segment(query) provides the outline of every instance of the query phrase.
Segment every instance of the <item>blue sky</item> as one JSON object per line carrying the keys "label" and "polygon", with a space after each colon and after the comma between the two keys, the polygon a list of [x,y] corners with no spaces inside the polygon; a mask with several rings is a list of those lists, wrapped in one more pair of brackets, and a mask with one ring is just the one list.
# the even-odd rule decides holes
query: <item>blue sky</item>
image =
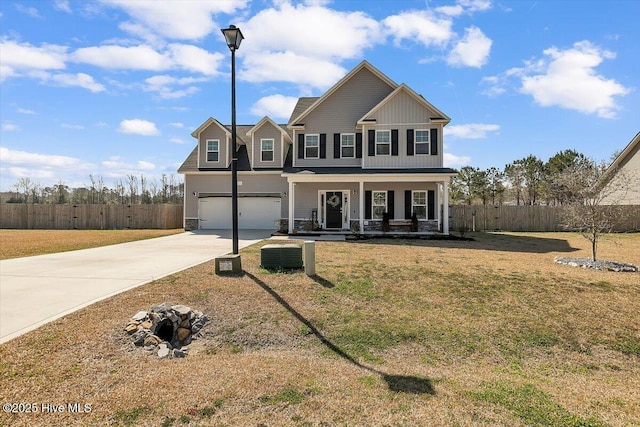
{"label": "blue sky", "polygon": [[373,0],[363,1],[212,0],[182,1],[107,0],[91,1],[1,1],[0,8],[0,189],[7,190],[23,176],[45,186],[61,182],[73,187],[87,185],[90,175],[103,178],[107,186],[131,173],[153,179],[173,173],[196,144],[190,133],[210,116],[230,124],[230,54],[219,29],[235,23],[246,37],[237,55],[237,124],[253,124],[266,114],[281,123],[286,122],[298,96],[319,96],[365,58],[397,83],[405,83],[453,119],[445,129],[445,164],[450,167],[499,167],[533,153],[544,161],[560,150],[573,148],[596,160],[608,160],[615,151],[623,149],[640,129],[640,2],[634,0],[612,1]]}

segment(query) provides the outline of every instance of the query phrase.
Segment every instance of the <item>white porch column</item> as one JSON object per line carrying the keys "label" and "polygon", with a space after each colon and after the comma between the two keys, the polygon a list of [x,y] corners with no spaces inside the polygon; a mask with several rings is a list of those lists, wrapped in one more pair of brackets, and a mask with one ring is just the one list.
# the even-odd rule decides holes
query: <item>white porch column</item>
{"label": "white porch column", "polygon": [[365,210],[364,201],[364,181],[360,181],[359,184],[359,227],[360,233],[364,233],[364,214]]}
{"label": "white porch column", "polygon": [[448,181],[443,181],[443,216],[442,220],[443,230],[443,234],[448,235],[449,233],[449,214],[448,191]]}
{"label": "white porch column", "polygon": [[294,214],[295,210],[294,208],[295,202],[294,191],[295,187],[293,182],[289,181],[289,189],[288,212],[288,233],[292,233],[294,228]]}

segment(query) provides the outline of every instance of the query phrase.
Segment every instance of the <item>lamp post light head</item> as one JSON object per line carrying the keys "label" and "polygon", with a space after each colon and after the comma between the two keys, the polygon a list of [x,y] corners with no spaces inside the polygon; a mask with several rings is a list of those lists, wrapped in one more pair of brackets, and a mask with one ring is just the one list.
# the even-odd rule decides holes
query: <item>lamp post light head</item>
{"label": "lamp post light head", "polygon": [[227,44],[230,50],[234,51],[240,48],[241,41],[245,38],[239,28],[234,25],[230,25],[229,28],[221,29],[221,30],[224,35]]}

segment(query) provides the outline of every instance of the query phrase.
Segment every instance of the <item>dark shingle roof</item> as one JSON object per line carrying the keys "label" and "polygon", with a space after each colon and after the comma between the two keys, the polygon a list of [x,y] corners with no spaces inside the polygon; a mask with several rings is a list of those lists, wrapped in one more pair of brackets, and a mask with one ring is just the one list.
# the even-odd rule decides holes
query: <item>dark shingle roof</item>
{"label": "dark shingle roof", "polygon": [[300,97],[290,117],[288,124],[290,125],[294,124],[291,122],[305,111],[315,102],[320,98],[318,97]]}

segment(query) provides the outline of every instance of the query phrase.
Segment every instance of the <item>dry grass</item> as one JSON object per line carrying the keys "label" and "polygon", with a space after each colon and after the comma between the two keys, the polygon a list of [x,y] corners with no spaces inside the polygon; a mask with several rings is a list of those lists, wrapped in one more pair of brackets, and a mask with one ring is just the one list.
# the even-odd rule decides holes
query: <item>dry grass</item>
{"label": "dry grass", "polygon": [[[508,234],[476,234],[474,242],[414,241],[317,242],[317,277],[312,279],[299,272],[270,272],[258,268],[261,243],[242,251],[245,274],[240,277],[216,277],[210,262],[96,304],[0,346],[0,389],[4,402],[90,403],[90,414],[1,414],[0,423],[7,425],[296,426],[420,426],[424,425],[503,426],[628,426],[640,424],[640,395],[639,274],[590,271],[553,264],[554,256],[589,256],[588,242],[573,234]],[[211,319],[204,338],[193,344],[186,359],[159,360],[132,346],[122,328],[136,311],[165,301],[185,304],[204,311]],[[621,235],[600,245],[602,258],[640,265],[640,235]]]}
{"label": "dry grass", "polygon": [[91,248],[169,235],[183,232],[183,229],[163,230],[152,230],[148,229],[142,230],[28,230],[0,229],[0,259],[6,259]]}

